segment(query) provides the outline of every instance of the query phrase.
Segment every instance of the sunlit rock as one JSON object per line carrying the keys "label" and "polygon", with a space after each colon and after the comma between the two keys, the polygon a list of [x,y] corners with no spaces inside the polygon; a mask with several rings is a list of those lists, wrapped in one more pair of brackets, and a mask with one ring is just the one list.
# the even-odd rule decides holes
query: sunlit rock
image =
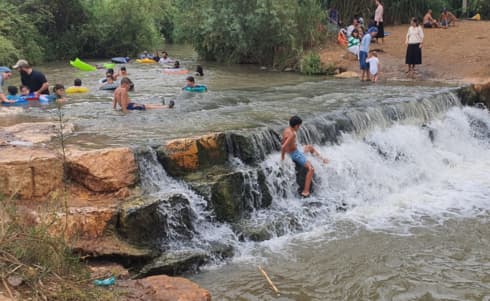
{"label": "sunlit rock", "polygon": [[122,188],[134,186],[138,179],[137,166],[133,152],[128,148],[115,148],[111,149],[105,149],[90,151],[82,151],[72,150],[67,153],[67,171],[70,178],[74,181],[81,184],[89,190],[97,192],[111,192],[116,191]]}
{"label": "sunlit rock", "polygon": [[118,282],[118,289],[121,289],[124,293],[119,300],[126,301],[142,300],[149,301],[211,301],[211,296],[209,292],[191,281],[180,277],[171,277],[163,275],[158,275],[136,280],[129,280]]}
{"label": "sunlit rock", "polygon": [[25,147],[13,147],[9,146],[0,148],[0,194],[7,197],[16,196],[22,199],[37,199],[47,196],[61,187],[63,176],[62,162],[57,153],[44,149],[36,149]]}
{"label": "sunlit rock", "polygon": [[181,176],[194,171],[215,165],[224,164],[228,156],[226,151],[224,134],[220,133],[216,134],[212,134],[196,137],[177,139],[169,141],[157,150],[158,158],[169,174],[173,176]]}

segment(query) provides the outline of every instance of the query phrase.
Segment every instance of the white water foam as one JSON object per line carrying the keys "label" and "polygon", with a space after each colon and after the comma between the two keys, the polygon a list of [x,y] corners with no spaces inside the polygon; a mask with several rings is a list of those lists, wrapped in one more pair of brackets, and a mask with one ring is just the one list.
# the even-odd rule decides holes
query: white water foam
{"label": "white water foam", "polygon": [[[490,210],[490,117],[488,111],[467,107],[455,107],[447,112],[441,119],[434,120],[424,127],[398,124],[386,129],[375,129],[363,137],[346,134],[339,145],[318,147],[319,151],[332,161],[324,166],[318,159],[308,156],[314,165],[317,179],[314,195],[306,200],[297,198],[294,166],[288,157],[281,163],[279,153],[271,154],[262,164],[274,199],[271,208],[256,212],[252,219],[258,225],[274,225],[281,233],[266,242],[244,245],[236,261],[258,260],[252,256],[266,252],[288,252],[281,247],[286,243],[292,243],[292,239],[328,237],[332,240],[337,236],[334,229],[347,222],[372,231],[381,231],[401,235],[409,235],[414,227],[425,227],[442,223],[448,219],[476,217],[487,217]],[[347,209],[337,211],[338,206]]]}

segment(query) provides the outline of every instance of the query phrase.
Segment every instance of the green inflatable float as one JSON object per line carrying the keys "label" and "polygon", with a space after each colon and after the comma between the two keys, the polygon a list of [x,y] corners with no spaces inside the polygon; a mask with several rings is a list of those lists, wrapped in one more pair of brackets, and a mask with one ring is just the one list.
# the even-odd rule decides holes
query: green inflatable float
{"label": "green inflatable float", "polygon": [[78,58],[76,58],[75,61],[70,61],[70,65],[82,71],[94,71],[97,69],[96,67],[82,61]]}

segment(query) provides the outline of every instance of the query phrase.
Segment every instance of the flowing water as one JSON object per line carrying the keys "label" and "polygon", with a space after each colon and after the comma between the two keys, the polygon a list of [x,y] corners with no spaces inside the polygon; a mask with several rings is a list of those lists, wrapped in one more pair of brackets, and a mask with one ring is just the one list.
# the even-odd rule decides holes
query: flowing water
{"label": "flowing water", "polygon": [[[197,274],[188,276],[211,292],[215,300],[490,300],[490,119],[488,111],[461,106],[451,87],[434,84],[414,85],[405,83],[361,84],[356,80],[339,81],[326,78],[307,78],[294,74],[261,71],[255,66],[204,65],[206,75],[197,82],[208,85],[210,92],[202,94],[182,93],[185,76],[164,75],[160,66],[131,64],[126,67],[137,88],[130,98],[145,103],[176,99],[176,109],[135,112],[125,115],[111,109],[111,93],[96,90],[103,72],[78,73],[66,65],[55,64],[41,67],[51,82],[62,82],[68,87],[73,78],[80,77],[91,90],[91,94],[71,96],[64,108],[65,119],[76,125],[76,133],[68,139],[70,143],[88,147],[123,145],[140,146],[137,157],[141,173],[142,188],[149,194],[160,196],[178,192],[189,198],[193,221],[193,237],[181,237],[178,230],[170,231],[166,242],[171,248],[208,250],[219,242],[234,248],[234,256],[224,260],[213,261]],[[230,130],[254,133],[254,148],[260,155],[258,166],[250,166],[232,157],[233,169],[245,172],[251,207],[258,208],[255,197],[258,193],[256,169],[264,174],[273,198],[270,208],[253,210],[250,218],[242,221],[246,226],[262,230],[267,240],[257,243],[243,237],[228,224],[216,222],[204,199],[191,190],[186,184],[169,176],[158,162],[151,146],[161,144],[164,140],[209,132]],[[332,163],[325,165],[311,157],[316,172],[314,195],[308,199],[299,199],[296,193],[294,167],[289,159],[282,162],[278,151],[278,134],[292,114],[299,114],[305,121],[299,136],[301,143],[313,143]],[[0,120],[0,126],[26,121],[51,120],[55,113],[54,107],[33,107],[25,108],[25,113]],[[263,266],[279,289],[281,295],[275,295],[257,268]],[[183,52],[182,65],[194,70],[196,64],[194,54]],[[169,229],[177,229],[179,221],[169,220]],[[174,208],[161,207],[171,216]]]}

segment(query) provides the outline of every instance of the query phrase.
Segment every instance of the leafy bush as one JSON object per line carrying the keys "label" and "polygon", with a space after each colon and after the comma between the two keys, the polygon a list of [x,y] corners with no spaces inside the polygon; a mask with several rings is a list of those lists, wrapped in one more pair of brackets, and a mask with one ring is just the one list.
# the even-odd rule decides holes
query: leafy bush
{"label": "leafy bush", "polygon": [[319,42],[322,33],[318,29],[324,17],[318,0],[268,0],[244,1],[200,0],[202,1],[190,1],[182,12],[176,19],[176,33],[178,38],[191,42],[201,57],[212,60],[236,63],[257,63],[269,65],[280,66],[289,59],[298,57],[306,45],[310,47]]}
{"label": "leafy bush", "polygon": [[323,65],[320,58],[319,54],[314,52],[310,52],[302,57],[300,68],[301,73],[308,75],[324,75],[326,74],[331,75],[335,73],[336,67],[332,65],[328,66]]}
{"label": "leafy bush", "polygon": [[28,15],[22,13],[17,6],[1,1],[0,2],[0,64],[5,65],[9,65],[17,59],[21,57],[29,57],[32,62],[38,62],[43,60],[43,52],[41,35],[35,27]]}

